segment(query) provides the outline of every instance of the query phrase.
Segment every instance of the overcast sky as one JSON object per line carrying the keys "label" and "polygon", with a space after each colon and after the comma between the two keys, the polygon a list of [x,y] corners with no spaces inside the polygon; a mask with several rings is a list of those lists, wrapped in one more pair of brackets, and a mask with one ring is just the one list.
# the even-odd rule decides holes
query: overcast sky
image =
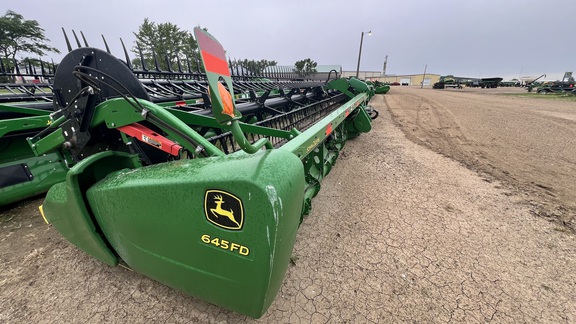
{"label": "overcast sky", "polygon": [[[191,30],[198,25],[205,28],[222,43],[231,58],[276,60],[280,65],[292,65],[298,60],[310,58],[322,65],[335,64],[348,71],[356,71],[361,34],[372,30],[372,36],[364,35],[360,71],[382,71],[385,56],[388,55],[387,74],[421,74],[427,64],[429,73],[474,77],[487,77],[500,76],[506,79],[547,74],[547,79],[560,79],[565,71],[576,71],[576,42],[574,38],[574,23],[576,19],[576,0],[570,0],[424,0],[398,0],[394,1],[352,0],[217,1],[102,0],[96,1],[58,0],[46,1],[20,0],[16,1],[0,0],[2,14],[9,9],[22,14],[24,18],[37,20],[44,29],[53,46],[65,53],[66,47],[61,29],[82,31],[91,46],[104,48],[100,35],[104,34],[114,55],[122,57],[119,37],[131,48],[135,38],[133,34],[146,17],[155,23],[172,22],[182,29]],[[61,59],[61,55],[51,54],[55,61]]]}

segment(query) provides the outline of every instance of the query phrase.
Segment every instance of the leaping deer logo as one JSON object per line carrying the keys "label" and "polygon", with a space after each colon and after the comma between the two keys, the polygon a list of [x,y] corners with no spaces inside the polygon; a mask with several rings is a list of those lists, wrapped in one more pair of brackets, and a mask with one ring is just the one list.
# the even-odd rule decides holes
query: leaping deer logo
{"label": "leaping deer logo", "polygon": [[216,208],[211,208],[210,210],[214,216],[219,217],[219,216],[223,216],[227,218],[234,223],[239,227],[240,227],[240,225],[236,220],[234,217],[234,213],[232,209],[228,210],[223,209],[221,206],[224,202],[224,201],[221,195],[215,195],[214,197],[214,201],[216,204]]}
{"label": "leaping deer logo", "polygon": [[244,214],[242,201],[237,197],[225,191],[213,189],[215,190],[207,190],[205,194],[204,205],[204,211],[207,220],[217,226],[220,227],[231,230],[239,230],[243,227],[244,219]]}

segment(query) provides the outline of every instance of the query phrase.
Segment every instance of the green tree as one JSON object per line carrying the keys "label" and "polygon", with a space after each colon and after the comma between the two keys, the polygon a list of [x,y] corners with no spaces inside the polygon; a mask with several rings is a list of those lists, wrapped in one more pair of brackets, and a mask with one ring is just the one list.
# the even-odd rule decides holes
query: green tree
{"label": "green tree", "polygon": [[238,66],[242,68],[244,71],[254,75],[260,75],[269,67],[278,65],[276,61],[271,61],[264,59],[258,61],[254,60],[250,60],[245,59],[233,62],[234,67]]}
{"label": "green tree", "polygon": [[185,70],[186,68],[186,58],[189,58],[192,69],[196,69],[196,58],[197,44],[193,36],[189,31],[181,30],[177,25],[170,23],[158,23],[152,22],[147,18],[145,18],[137,33],[134,33],[136,37],[136,44],[131,50],[138,56],[132,62],[135,67],[142,68],[138,46],[140,47],[147,68],[151,70],[156,68],[153,56],[153,52],[155,53],[159,64],[159,68],[164,71],[168,70],[168,60],[173,70],[178,70],[177,57],[178,57]]}
{"label": "green tree", "polygon": [[302,60],[296,62],[294,66],[295,71],[299,76],[304,77],[317,73],[316,66],[317,68],[317,63],[309,58]]}
{"label": "green tree", "polygon": [[0,51],[4,58],[13,61],[18,53],[22,52],[40,55],[41,56],[48,52],[60,53],[59,50],[45,43],[50,41],[44,36],[44,31],[36,20],[25,20],[23,16],[13,11],[8,10],[5,15],[0,17]]}

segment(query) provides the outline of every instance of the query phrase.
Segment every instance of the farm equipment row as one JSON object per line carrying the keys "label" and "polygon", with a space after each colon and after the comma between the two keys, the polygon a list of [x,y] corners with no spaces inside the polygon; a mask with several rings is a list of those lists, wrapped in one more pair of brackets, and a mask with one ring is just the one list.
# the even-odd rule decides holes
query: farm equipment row
{"label": "farm equipment row", "polygon": [[204,30],[196,28],[194,32],[199,46],[204,72],[137,70],[105,51],[90,47],[81,47],[70,51],[58,66],[50,88],[53,94],[51,103],[40,95],[35,102],[0,104],[0,177],[0,206],[50,189],[40,210],[44,219],[74,245],[108,265],[123,264],[160,282],[217,305],[257,318],[263,315],[276,296],[289,263],[297,231],[303,216],[311,212],[311,200],[320,190],[322,180],[332,169],[345,142],[371,129],[371,122],[378,114],[367,105],[375,89],[361,80],[336,78],[325,81],[294,81],[294,72],[277,69],[266,75],[246,75],[231,67],[219,42]]}
{"label": "farm equipment row", "polygon": [[498,77],[490,78],[478,78],[460,77],[456,77],[450,75],[446,76],[441,76],[438,82],[434,83],[433,88],[438,89],[452,88],[461,89],[465,86],[475,88],[475,87],[486,88],[496,88],[499,86],[503,79]]}
{"label": "farm equipment row", "polygon": [[[572,72],[565,72],[562,81],[547,82],[543,83],[536,87],[536,92],[542,94],[558,93],[565,94],[567,93],[572,94],[576,94],[576,83],[572,75]],[[545,74],[530,82],[526,87],[528,92],[532,92],[535,87],[533,83],[537,80],[546,75]]]}

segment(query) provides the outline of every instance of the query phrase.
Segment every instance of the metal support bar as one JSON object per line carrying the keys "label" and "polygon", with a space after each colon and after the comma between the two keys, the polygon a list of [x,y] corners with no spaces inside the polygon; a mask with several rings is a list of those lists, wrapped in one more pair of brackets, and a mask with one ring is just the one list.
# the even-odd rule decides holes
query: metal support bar
{"label": "metal support bar", "polygon": [[236,141],[241,148],[247,153],[252,154],[256,152],[265,146],[268,149],[273,149],[273,145],[267,138],[263,138],[257,141],[256,143],[252,144],[247,140],[237,120],[231,121],[230,129]]}

